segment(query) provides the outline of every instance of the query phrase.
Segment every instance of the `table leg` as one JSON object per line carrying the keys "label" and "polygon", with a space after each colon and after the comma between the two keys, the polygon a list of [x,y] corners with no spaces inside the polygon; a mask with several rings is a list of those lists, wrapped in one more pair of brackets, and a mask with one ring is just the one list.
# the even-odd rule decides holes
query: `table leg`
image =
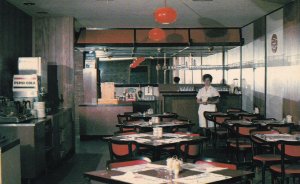
{"label": "table leg", "polygon": [[155,147],[153,151],[152,160],[152,161],[156,161],[160,160],[160,153],[161,149],[156,147]]}

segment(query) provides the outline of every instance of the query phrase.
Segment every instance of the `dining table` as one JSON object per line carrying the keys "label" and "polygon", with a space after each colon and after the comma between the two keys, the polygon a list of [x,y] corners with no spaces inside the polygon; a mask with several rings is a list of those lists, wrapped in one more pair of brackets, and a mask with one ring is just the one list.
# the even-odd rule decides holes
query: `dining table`
{"label": "dining table", "polygon": [[239,119],[233,119],[231,120],[227,120],[223,123],[226,124],[228,126],[232,126],[236,124],[245,125],[249,125],[254,124],[262,126],[267,126],[271,124],[274,125],[279,125],[292,124],[294,123],[290,123],[283,121],[267,119],[265,120],[263,119],[259,120],[255,120],[251,121]]}
{"label": "dining table", "polygon": [[280,141],[300,141],[300,134],[293,134],[295,135],[289,134],[255,134],[254,137],[263,142],[269,143],[272,144],[276,144]]}
{"label": "dining table", "polygon": [[138,113],[133,113],[128,115],[133,119],[142,119],[148,121],[152,118],[155,117],[159,117],[160,119],[167,118],[176,118],[177,116],[176,114],[172,113],[166,113],[168,112],[162,113],[156,113],[158,114],[150,113],[146,113],[136,112]]}
{"label": "dining table", "polygon": [[191,122],[186,120],[182,120],[174,119],[175,120],[167,121],[161,121],[158,123],[150,122],[152,121],[138,120],[125,122],[121,124],[117,123],[116,127],[129,128],[139,128],[141,131],[146,130],[151,130],[156,127],[161,127],[165,129],[166,130],[172,131],[172,130],[180,128],[187,128],[187,131],[191,131],[191,130],[194,125],[195,124]]}
{"label": "dining table", "polygon": [[161,137],[155,136],[154,136],[152,132],[149,133],[139,133],[135,134],[121,135],[113,136],[108,139],[110,139],[118,141],[131,141],[138,145],[140,147],[144,147],[148,148],[153,151],[152,152],[152,160],[155,161],[160,160],[160,158],[161,150],[166,147],[172,147],[176,148],[180,143],[185,142],[193,142],[197,141],[201,143],[206,140],[206,137],[200,136],[193,136],[190,134],[183,134],[167,133],[163,133]]}
{"label": "dining table", "polygon": [[238,182],[242,181],[246,183],[251,180],[256,176],[254,172],[239,170],[232,170],[222,167],[217,167],[207,163],[202,164],[182,163],[180,172],[178,176],[175,176],[173,172],[166,166],[166,161],[158,161],[156,162],[115,168],[108,170],[100,170],[88,172],[84,173],[84,177],[89,181],[95,181],[105,183],[128,184],[128,183],[137,184],[176,184],[198,184],[196,183],[226,184]]}

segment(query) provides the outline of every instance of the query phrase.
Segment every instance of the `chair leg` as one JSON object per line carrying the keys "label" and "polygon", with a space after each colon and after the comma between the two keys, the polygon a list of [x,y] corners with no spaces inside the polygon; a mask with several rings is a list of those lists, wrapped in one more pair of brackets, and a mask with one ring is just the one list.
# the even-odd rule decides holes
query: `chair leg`
{"label": "chair leg", "polygon": [[265,164],[263,164],[262,169],[261,173],[262,171],[262,184],[265,184],[265,174],[266,168]]}
{"label": "chair leg", "polygon": [[240,150],[236,149],[236,159],[237,163],[240,163],[239,156],[239,151]]}

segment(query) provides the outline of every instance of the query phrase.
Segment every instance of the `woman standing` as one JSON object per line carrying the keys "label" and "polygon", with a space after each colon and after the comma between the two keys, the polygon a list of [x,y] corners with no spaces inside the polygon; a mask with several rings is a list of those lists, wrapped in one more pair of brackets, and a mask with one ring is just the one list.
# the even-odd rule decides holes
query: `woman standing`
{"label": "woman standing", "polygon": [[199,105],[200,103],[198,112],[199,118],[199,127],[202,128],[213,127],[213,123],[209,121],[206,125],[206,120],[204,116],[204,112],[207,111],[216,111],[216,105],[219,101],[220,94],[219,93],[216,88],[212,87],[211,84],[213,78],[212,77],[210,74],[205,74],[202,78],[202,79],[204,83],[204,87],[200,89],[196,97],[197,98],[197,102]]}

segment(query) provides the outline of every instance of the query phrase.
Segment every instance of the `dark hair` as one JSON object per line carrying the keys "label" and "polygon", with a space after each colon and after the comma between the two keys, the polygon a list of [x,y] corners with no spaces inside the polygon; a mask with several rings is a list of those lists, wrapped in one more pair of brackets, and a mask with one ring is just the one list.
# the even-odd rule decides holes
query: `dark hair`
{"label": "dark hair", "polygon": [[204,81],[208,78],[210,81],[211,83],[213,79],[213,77],[209,74],[205,74],[204,76],[203,74],[202,81]]}
{"label": "dark hair", "polygon": [[174,77],[174,79],[173,79],[175,83],[179,83],[180,79],[179,77]]}

